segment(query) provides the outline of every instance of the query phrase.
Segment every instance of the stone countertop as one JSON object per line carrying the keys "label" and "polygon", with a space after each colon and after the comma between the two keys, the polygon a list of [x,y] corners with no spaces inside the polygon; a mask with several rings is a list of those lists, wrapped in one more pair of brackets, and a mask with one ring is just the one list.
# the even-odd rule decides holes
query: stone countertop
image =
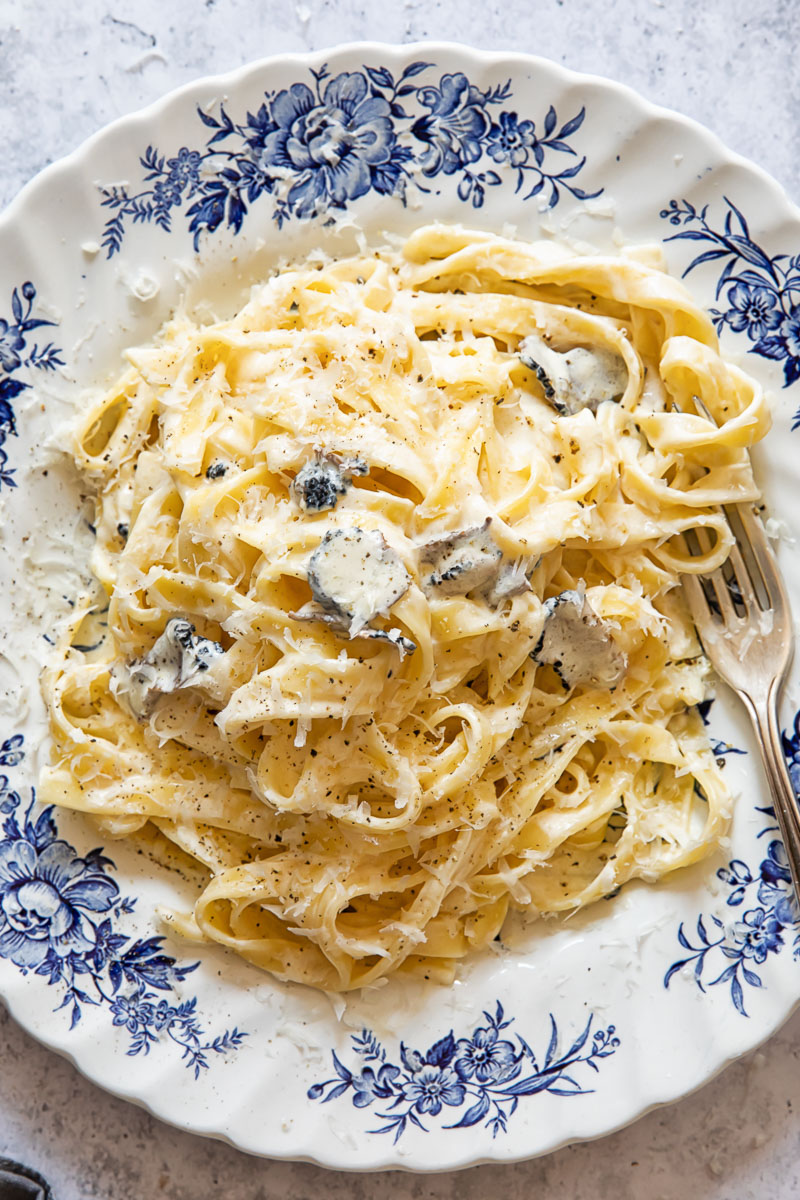
{"label": "stone countertop", "polygon": [[[428,38],[461,40],[487,49],[525,49],[581,70],[611,77],[709,126],[732,148],[758,163],[800,198],[800,161],[796,153],[800,90],[794,50],[800,35],[800,8],[794,0],[703,0],[508,0],[404,0],[380,5],[351,0],[171,0],[129,0],[127,5],[91,0],[70,6],[53,0],[0,0],[0,75],[4,114],[0,207],[43,166],[73,149],[98,128],[198,76],[225,71],[264,54],[314,49],[358,38],[402,42]],[[366,1200],[378,1193],[390,1200],[476,1200],[500,1192],[511,1200],[560,1194],[574,1200],[762,1200],[789,1200],[800,1195],[800,1012],[762,1049],[741,1060],[696,1094],[598,1142],[578,1145],[526,1164],[474,1168],[464,1173],[421,1176],[334,1174],[313,1166],[252,1159],[223,1144],[179,1132],[89,1084],[70,1064],[40,1046],[0,1011],[3,1081],[0,1090],[0,1152],[37,1168],[50,1180],[57,1200],[129,1200],[222,1197],[226,1200],[303,1200],[323,1190],[330,1200]]]}

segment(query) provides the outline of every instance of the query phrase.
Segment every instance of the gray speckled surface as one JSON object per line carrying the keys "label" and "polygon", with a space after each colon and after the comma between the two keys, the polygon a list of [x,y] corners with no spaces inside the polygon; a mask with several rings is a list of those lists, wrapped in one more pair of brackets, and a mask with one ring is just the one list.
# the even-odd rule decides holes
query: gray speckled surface
{"label": "gray speckled surface", "polygon": [[[710,126],[731,147],[762,165],[796,197],[800,196],[800,161],[796,155],[800,94],[795,52],[800,34],[800,7],[795,0],[643,0],[450,0],[395,0],[394,5],[344,0],[172,0],[84,1],[72,7],[53,0],[0,0],[0,77],[3,147],[0,204],[7,203],[31,176],[103,125],[199,75],[228,70],[262,54],[310,49],[361,38],[395,41],[452,37],[487,48],[528,49],[577,69],[614,77]],[[42,1048],[0,1011],[0,1152],[33,1164],[51,1180],[58,1200],[223,1197],[227,1200],[304,1200],[322,1191],[333,1200],[358,1200],[380,1194],[394,1200],[477,1200],[494,1193],[518,1200],[534,1195],[562,1195],[574,1200],[752,1200],[800,1197],[800,1013],[765,1048],[730,1068],[700,1092],[600,1142],[570,1148],[525,1165],[477,1168],[457,1176],[335,1175],[310,1166],[253,1160],[226,1146],[177,1132],[98,1090],[64,1061]]]}

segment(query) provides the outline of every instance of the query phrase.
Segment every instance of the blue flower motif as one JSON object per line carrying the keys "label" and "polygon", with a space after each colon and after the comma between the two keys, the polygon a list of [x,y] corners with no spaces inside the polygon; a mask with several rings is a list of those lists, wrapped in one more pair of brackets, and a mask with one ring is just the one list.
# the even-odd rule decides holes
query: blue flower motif
{"label": "blue flower motif", "polygon": [[352,1077],[352,1085],[354,1089],[353,1103],[355,1107],[365,1107],[371,1104],[376,1098],[389,1098],[392,1094],[391,1085],[400,1073],[399,1068],[388,1064],[383,1064],[377,1072],[370,1066],[365,1066],[361,1073]]}
{"label": "blue flower motif", "polygon": [[427,177],[440,173],[452,174],[471,163],[477,162],[482,152],[482,144],[492,125],[486,110],[487,99],[485,94],[468,80],[462,72],[442,76],[439,87],[429,86],[418,89],[418,100],[430,113],[416,120],[411,129],[412,136],[429,145],[421,160],[421,170]]}
{"label": "blue flower motif", "polygon": [[175,1008],[168,1003],[166,999],[162,998],[153,1006],[151,1003],[151,1024],[157,1034],[167,1028],[172,1022],[175,1016],[176,1012]]}
{"label": "blue flower motif", "polygon": [[753,287],[738,281],[728,292],[728,301],[732,309],[727,315],[727,321],[733,331],[740,332],[746,330],[749,338],[756,341],[781,324],[783,315],[778,305],[774,290],[764,287]]}
{"label": "blue flower motif", "polygon": [[262,159],[265,165],[296,179],[287,196],[287,207],[298,216],[310,217],[329,205],[341,208],[349,201],[364,195],[374,185],[376,169],[390,162],[396,141],[389,103],[383,98],[369,95],[365,77],[361,73],[345,72],[332,79],[325,88],[320,102],[308,85],[297,83],[277,94],[270,107],[275,128],[264,137]]}
{"label": "blue flower motif", "polygon": [[497,1027],[477,1028],[471,1039],[460,1039],[456,1048],[457,1056],[453,1065],[456,1072],[461,1080],[466,1081],[474,1077],[483,1082],[498,1080],[503,1074],[516,1063],[517,1057],[513,1043],[499,1039]]}
{"label": "blue flower motif", "polygon": [[157,160],[150,148],[145,161],[154,176],[158,176],[153,188],[153,198],[155,209],[162,224],[168,225],[169,219],[168,210],[178,205],[184,200],[184,192],[190,198],[197,188],[199,181],[199,171],[203,156],[197,151],[191,150],[187,147],[181,147],[176,156],[165,161]]}
{"label": "blue flower motif", "polygon": [[153,191],[153,195],[156,206],[162,210],[181,204],[183,193],[182,181],[171,177],[167,178],[156,182]]}
{"label": "blue flower motif", "polygon": [[760,868],[760,881],[757,894],[759,902],[772,912],[776,920],[783,926],[790,926],[800,919],[800,913],[794,893],[786,852],[782,842],[775,839],[769,846],[767,858],[762,861]]}
{"label": "blue flower motif", "polygon": [[738,922],[733,926],[732,934],[735,946],[740,949],[743,957],[752,959],[758,964],[763,963],[769,953],[778,951],[784,943],[781,936],[782,923],[762,908],[758,908],[745,913],[742,922]]}
{"label": "blue flower motif", "polygon": [[492,125],[487,148],[489,155],[498,163],[508,162],[512,167],[520,167],[528,161],[530,150],[538,146],[534,123],[528,119],[520,122],[516,112],[503,112],[499,115],[498,123]]}
{"label": "blue flower motif", "polygon": [[71,954],[84,955],[92,951],[96,942],[95,926],[84,918],[86,911],[103,912],[111,908],[118,895],[118,888],[114,882],[90,867],[65,841],[54,841],[39,851],[28,841],[0,842],[0,957],[8,958],[19,967],[38,968],[51,952],[61,959]]}
{"label": "blue flower motif", "polygon": [[414,1072],[403,1088],[402,1095],[404,1099],[411,1102],[414,1109],[420,1113],[430,1112],[434,1116],[441,1111],[442,1105],[459,1106],[464,1102],[465,1087],[454,1071],[449,1068],[443,1068],[430,1064],[424,1064],[419,1071]]}
{"label": "blue flower motif", "polygon": [[136,1034],[142,1029],[150,1025],[153,1019],[153,1005],[142,1001],[141,993],[137,992],[130,995],[116,997],[111,1005],[114,1026],[125,1026],[131,1034]]}
{"label": "blue flower motif", "polygon": [[175,182],[194,184],[198,181],[200,164],[202,160],[199,152],[182,147],[179,151],[177,156],[167,160],[166,165],[169,171],[170,178]]}
{"label": "blue flower motif", "polygon": [[4,319],[0,319],[0,367],[9,374],[16,370],[21,364],[20,352],[25,348],[25,339],[18,325],[11,325]]}

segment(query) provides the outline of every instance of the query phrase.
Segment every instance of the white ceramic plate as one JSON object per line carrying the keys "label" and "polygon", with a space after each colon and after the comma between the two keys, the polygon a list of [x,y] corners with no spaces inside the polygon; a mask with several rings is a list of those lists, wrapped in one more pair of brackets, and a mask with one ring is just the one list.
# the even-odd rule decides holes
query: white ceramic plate
{"label": "white ceramic plate", "polygon": [[[663,241],[672,268],[719,319],[724,347],[774,392],[774,428],[755,457],[771,511],[786,532],[779,549],[793,593],[800,582],[791,539],[800,527],[796,471],[800,387],[800,217],[771,180],[693,123],[649,105],[624,88],[529,57],[479,53],[448,45],[353,45],[318,55],[276,58],[184,88],[142,113],[119,121],[32,182],[0,220],[0,467],[2,511],[0,687],[0,994],[21,1024],[100,1084],[184,1128],[227,1139],[247,1151],[353,1169],[393,1167],[434,1170],[533,1156],[575,1139],[599,1136],[694,1088],[777,1029],[798,998],[797,923],[783,857],[744,717],[724,694],[710,713],[712,734],[739,799],[730,842],[717,856],[657,887],[634,885],[569,921],[544,922],[517,947],[469,962],[451,990],[399,981],[343,1004],[276,981],[214,947],[196,954],[159,936],[155,905],[180,897],[180,880],[118,843],[101,855],[86,822],[64,813],[44,814],[32,800],[46,739],[37,679],[53,628],[80,584],[74,563],[89,535],[76,491],[47,449],[83,388],[100,385],[116,372],[123,348],[151,337],[182,295],[205,311],[230,312],[280,255],[301,255],[317,244],[348,253],[357,231],[402,233],[433,219],[577,239],[603,250],[624,241]],[[787,753],[800,762],[800,737],[793,727],[797,671],[786,702]]]}

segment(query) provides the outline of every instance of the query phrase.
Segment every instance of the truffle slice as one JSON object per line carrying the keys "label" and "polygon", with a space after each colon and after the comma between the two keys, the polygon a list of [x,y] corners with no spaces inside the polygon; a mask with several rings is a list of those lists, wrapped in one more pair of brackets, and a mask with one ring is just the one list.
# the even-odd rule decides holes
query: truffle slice
{"label": "truffle slice", "polygon": [[[385,630],[369,627],[365,627],[350,636],[356,638],[383,641],[392,645],[397,649],[401,660],[407,655],[413,654],[417,648],[416,643],[406,637],[395,627]],[[348,622],[331,613],[326,612],[312,601],[299,610],[289,614],[293,619],[326,624],[338,632],[349,633]]]}
{"label": "truffle slice", "polygon": [[491,584],[498,577],[503,553],[489,533],[491,518],[487,518],[483,524],[444,535],[421,546],[419,552],[421,562],[432,569],[423,573],[423,588],[427,593],[445,596],[462,595]]}
{"label": "truffle slice", "polygon": [[319,512],[335,508],[340,497],[345,494],[351,484],[353,474],[366,475],[369,471],[368,465],[358,457],[344,457],[332,452],[317,451],[312,459],[307,462],[297,474],[291,485],[292,496],[304,512]]}
{"label": "truffle slice", "polygon": [[582,594],[574,590],[567,590],[543,603],[546,616],[541,635],[531,657],[539,663],[552,665],[567,690],[582,683],[608,688],[614,688],[623,677],[627,666],[626,656],[616,645],[607,622],[598,617]]}
{"label": "truffle slice", "polygon": [[490,606],[495,609],[506,599],[532,590],[529,580],[529,576],[541,560],[537,558],[503,563],[495,579],[489,583],[482,594]]}
{"label": "truffle slice", "polygon": [[595,412],[599,404],[607,400],[619,400],[625,391],[628,379],[627,367],[623,359],[611,350],[596,347],[591,349],[577,347],[563,353],[553,350],[539,335],[529,335],[519,344],[518,353],[521,363],[537,375],[547,400],[560,415],[573,415],[585,407]]}
{"label": "truffle slice", "polygon": [[184,618],[173,618],[168,621],[164,631],[144,657],[112,669],[112,689],[115,695],[124,700],[137,720],[142,720],[152,713],[160,696],[188,687],[199,685],[208,680],[208,672],[226,654],[221,644],[204,637],[194,635],[195,626]]}
{"label": "truffle slice", "polygon": [[352,527],[328,531],[310,558],[307,575],[313,597],[325,612],[334,616],[347,625],[352,637],[377,615],[386,613],[408,590],[410,577],[398,555],[387,543],[380,532]]}

